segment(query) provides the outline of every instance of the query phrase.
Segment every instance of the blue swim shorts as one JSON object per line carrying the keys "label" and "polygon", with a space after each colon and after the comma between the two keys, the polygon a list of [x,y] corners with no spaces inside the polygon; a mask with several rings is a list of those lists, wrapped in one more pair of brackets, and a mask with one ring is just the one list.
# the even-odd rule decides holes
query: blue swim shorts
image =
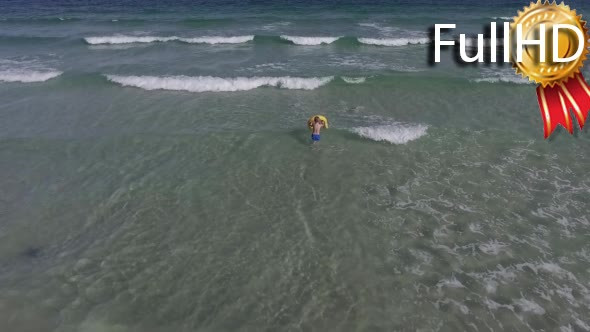
{"label": "blue swim shorts", "polygon": [[320,141],[320,135],[318,134],[312,134],[311,137],[312,141]]}

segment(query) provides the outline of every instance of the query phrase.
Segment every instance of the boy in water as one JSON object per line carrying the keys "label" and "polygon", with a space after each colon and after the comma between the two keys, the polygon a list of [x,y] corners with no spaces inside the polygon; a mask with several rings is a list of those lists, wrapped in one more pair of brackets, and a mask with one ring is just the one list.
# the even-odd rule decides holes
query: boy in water
{"label": "boy in water", "polygon": [[324,126],[324,121],[322,121],[319,117],[315,116],[313,120],[313,132],[311,136],[311,138],[314,143],[320,141],[320,131]]}

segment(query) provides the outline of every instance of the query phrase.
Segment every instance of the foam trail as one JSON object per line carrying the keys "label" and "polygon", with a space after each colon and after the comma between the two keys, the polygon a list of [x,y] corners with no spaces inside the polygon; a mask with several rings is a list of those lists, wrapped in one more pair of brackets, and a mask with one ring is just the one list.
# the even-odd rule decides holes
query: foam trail
{"label": "foam trail", "polygon": [[382,46],[400,46],[422,44],[426,44],[430,42],[428,38],[358,38],[358,41],[363,44]]}
{"label": "foam trail", "polygon": [[479,83],[501,83],[524,84],[531,84],[535,83],[527,79],[529,78],[524,78],[520,75],[516,74],[513,69],[503,69],[495,68],[497,69],[489,68],[482,68],[481,77],[471,79],[472,82]]}
{"label": "foam trail", "polygon": [[264,86],[270,86],[287,89],[291,89],[312,90],[330,82],[334,77],[314,77],[310,78],[288,77],[244,77],[226,78],[207,76],[199,76],[195,77],[183,76],[169,76],[165,77],[149,76],[130,76],[106,75],[107,79],[125,86],[131,86],[141,88],[147,90],[175,90],[195,92],[202,92],[211,91],[215,92],[230,91],[244,91],[253,89]]}
{"label": "foam trail", "polygon": [[134,36],[118,35],[116,36],[109,36],[87,37],[83,39],[90,45],[111,44],[121,44],[144,43],[166,42],[173,41],[178,41],[188,43],[224,44],[229,44],[244,43],[254,40],[254,35],[222,37],[224,36],[208,36],[188,38],[173,36],[168,37],[148,36]]}
{"label": "foam trail", "polygon": [[348,77],[342,76],[341,79],[345,82],[351,84],[360,84],[365,82],[367,78],[363,77]]}
{"label": "foam trail", "polygon": [[351,131],[363,137],[376,141],[384,141],[396,144],[404,144],[410,141],[418,139],[426,134],[428,127],[429,126],[420,124],[416,125],[395,124],[383,125],[369,127],[360,127],[352,128]]}
{"label": "foam trail", "polygon": [[54,70],[44,71],[40,71],[24,69],[10,69],[6,70],[0,70],[0,81],[5,82],[19,82],[26,83],[39,82],[43,82],[61,75],[62,72]]}
{"label": "foam trail", "polygon": [[309,37],[295,36],[281,35],[280,38],[286,40],[290,41],[295,44],[298,45],[313,45],[330,44],[339,39],[341,37]]}
{"label": "foam trail", "polygon": [[383,26],[379,24],[373,23],[359,23],[358,25],[360,26],[373,28],[385,34],[390,33],[396,30],[400,30],[399,29],[392,27]]}
{"label": "foam trail", "polygon": [[488,77],[476,79],[473,80],[473,82],[480,83],[503,83],[524,84],[533,84],[534,82],[528,80],[518,76],[514,75],[512,76],[506,76]]}

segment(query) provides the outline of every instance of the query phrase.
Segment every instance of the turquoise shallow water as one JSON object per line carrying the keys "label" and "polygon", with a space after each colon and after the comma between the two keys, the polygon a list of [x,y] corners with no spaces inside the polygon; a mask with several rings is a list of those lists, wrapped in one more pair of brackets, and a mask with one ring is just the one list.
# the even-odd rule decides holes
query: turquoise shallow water
{"label": "turquoise shallow water", "polygon": [[[585,175],[589,161],[587,128],[571,136],[561,129],[549,140],[544,140],[533,86],[518,79],[507,66],[457,67],[446,52],[442,63],[430,68],[423,38],[434,19],[456,20],[465,31],[480,32],[483,22],[512,15],[520,4],[499,1],[483,8],[468,2],[418,4],[373,2],[358,6],[298,2],[291,4],[176,3],[167,5],[91,2],[82,7],[65,2],[55,4],[6,2],[8,10],[0,15],[0,269],[0,329],[8,331],[312,331],[590,330],[590,259],[588,205],[590,182]],[[305,120],[318,112],[330,118],[330,129],[323,132],[321,144],[310,146]]]}

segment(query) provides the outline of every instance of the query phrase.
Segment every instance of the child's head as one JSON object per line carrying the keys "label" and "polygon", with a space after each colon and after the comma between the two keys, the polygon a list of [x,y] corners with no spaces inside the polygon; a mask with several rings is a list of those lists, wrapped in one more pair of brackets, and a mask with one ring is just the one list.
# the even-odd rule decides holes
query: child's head
{"label": "child's head", "polygon": [[314,116],[314,122],[316,123],[320,122],[320,118],[316,116],[315,118]]}

